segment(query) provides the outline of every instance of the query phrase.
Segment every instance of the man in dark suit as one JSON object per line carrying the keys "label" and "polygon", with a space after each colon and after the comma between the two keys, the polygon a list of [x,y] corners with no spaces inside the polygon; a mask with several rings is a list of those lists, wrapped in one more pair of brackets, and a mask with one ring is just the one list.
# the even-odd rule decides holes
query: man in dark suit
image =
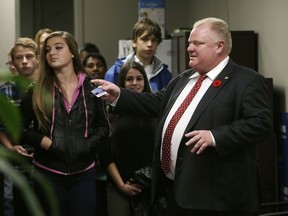
{"label": "man in dark suit", "polygon": [[[264,77],[252,70],[236,64],[228,57],[232,46],[231,34],[227,23],[220,19],[214,18],[206,18],[195,23],[188,39],[189,45],[187,49],[190,57],[189,63],[190,69],[181,73],[170,82],[166,89],[152,94],[138,94],[125,90],[105,81],[95,80],[102,88],[108,92],[103,98],[115,106],[115,112],[127,112],[131,114],[151,116],[159,116],[161,120],[156,138],[155,152],[153,166],[153,198],[158,195],[164,184],[168,187],[168,207],[167,216],[245,216],[256,215],[259,204],[259,182],[257,170],[256,151],[257,144],[261,143],[272,128],[272,117],[271,108]],[[199,90],[195,90],[192,102],[188,101],[188,105],[178,119],[174,120],[174,115],[185,99],[194,85],[199,85]],[[171,150],[169,165],[163,169],[165,150]],[[172,136],[167,140],[172,146],[164,147],[166,131],[170,130]],[[201,84],[195,84],[197,79],[203,75],[207,76]],[[175,125],[171,128],[170,121],[175,121]]]}

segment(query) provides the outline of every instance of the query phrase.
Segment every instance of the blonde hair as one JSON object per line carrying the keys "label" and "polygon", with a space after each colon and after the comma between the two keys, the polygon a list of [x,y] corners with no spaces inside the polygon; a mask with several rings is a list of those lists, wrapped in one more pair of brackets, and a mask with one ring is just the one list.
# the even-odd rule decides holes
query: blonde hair
{"label": "blonde hair", "polygon": [[35,41],[33,41],[33,39],[26,37],[21,37],[17,39],[11,48],[9,52],[8,56],[10,56],[12,61],[14,60],[14,56],[15,48],[18,46],[22,46],[26,48],[30,48],[34,50],[35,56],[38,56],[39,54],[39,50],[37,45]]}
{"label": "blonde hair", "polygon": [[36,34],[34,40],[37,44],[40,48],[40,39],[42,35],[42,34],[46,33],[49,34],[53,32],[50,28],[42,28],[44,29],[40,29]]}

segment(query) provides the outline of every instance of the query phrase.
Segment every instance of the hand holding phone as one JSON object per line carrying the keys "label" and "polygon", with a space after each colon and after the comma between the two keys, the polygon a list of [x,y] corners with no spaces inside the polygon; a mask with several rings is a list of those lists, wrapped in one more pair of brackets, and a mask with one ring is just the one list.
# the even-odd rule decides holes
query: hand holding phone
{"label": "hand holding phone", "polygon": [[97,97],[100,97],[108,93],[101,88],[98,87],[94,89],[90,92],[93,94]]}

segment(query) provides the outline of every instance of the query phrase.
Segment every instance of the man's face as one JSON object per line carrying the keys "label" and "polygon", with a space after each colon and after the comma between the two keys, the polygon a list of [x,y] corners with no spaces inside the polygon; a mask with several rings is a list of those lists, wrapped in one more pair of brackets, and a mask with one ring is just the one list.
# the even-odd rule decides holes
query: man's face
{"label": "man's face", "polygon": [[32,76],[37,69],[38,65],[38,59],[33,48],[24,47],[20,45],[15,47],[13,55],[13,59],[12,61],[18,73],[24,76],[28,77]]}
{"label": "man's face", "polygon": [[218,55],[223,48],[223,43],[219,43],[219,41],[215,32],[211,30],[208,24],[204,24],[195,28],[191,31],[190,36],[188,40],[189,45],[187,49],[189,56],[189,66],[195,70],[200,73],[207,73],[217,65],[220,63]]}

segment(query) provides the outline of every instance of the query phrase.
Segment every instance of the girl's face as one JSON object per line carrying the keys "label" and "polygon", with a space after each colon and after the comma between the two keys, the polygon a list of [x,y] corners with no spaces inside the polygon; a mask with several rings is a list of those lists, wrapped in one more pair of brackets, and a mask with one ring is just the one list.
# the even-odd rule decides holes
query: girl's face
{"label": "girl's face", "polygon": [[97,58],[89,57],[86,64],[85,69],[89,76],[93,77],[91,78],[103,79],[105,75],[106,71],[106,69],[102,61]]}
{"label": "girl's face", "polygon": [[49,39],[48,40],[45,48],[44,48],[46,52],[46,59],[50,67],[54,69],[61,69],[67,66],[72,66],[73,68],[73,57],[74,57],[69,49],[69,48],[64,38],[63,38],[59,36],[56,36]]}
{"label": "girl's face", "polygon": [[144,78],[142,74],[137,69],[131,68],[127,73],[125,79],[125,88],[130,89],[134,91],[139,93],[143,92],[145,83],[144,82]]}

